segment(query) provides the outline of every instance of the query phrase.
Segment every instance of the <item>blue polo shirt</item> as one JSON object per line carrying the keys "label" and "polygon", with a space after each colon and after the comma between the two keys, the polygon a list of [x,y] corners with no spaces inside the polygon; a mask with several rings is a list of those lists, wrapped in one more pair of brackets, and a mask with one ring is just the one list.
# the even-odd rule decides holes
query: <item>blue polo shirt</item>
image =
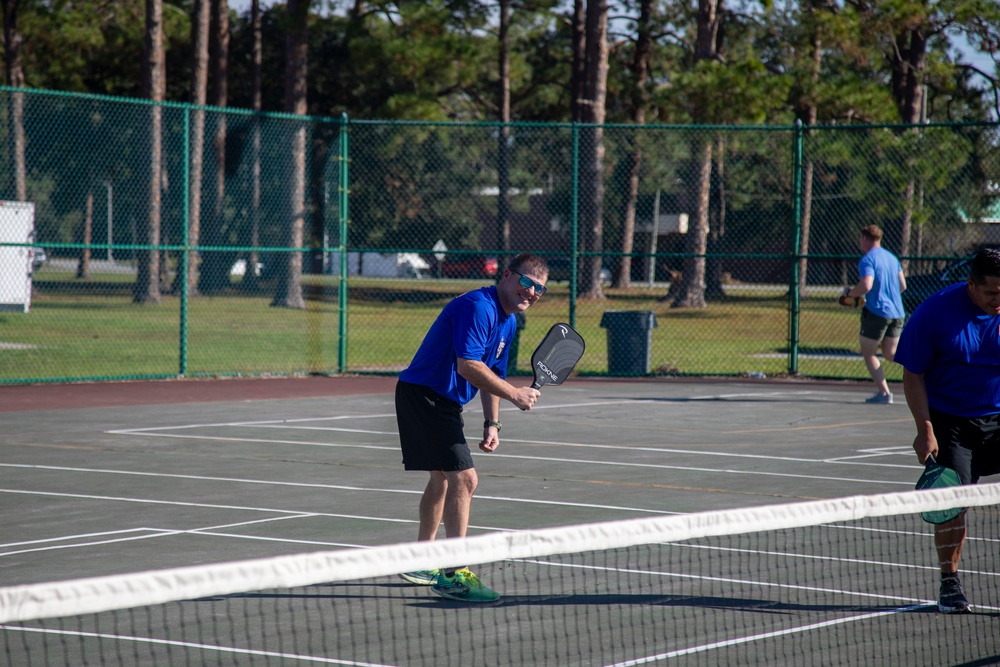
{"label": "blue polo shirt", "polygon": [[869,276],[873,278],[873,287],[866,295],[866,307],[871,313],[886,319],[900,319],[906,317],[901,298],[899,276],[901,265],[897,257],[887,250],[880,247],[875,247],[868,251],[859,262],[859,276],[864,277]]}
{"label": "blue polo shirt", "polygon": [[463,406],[474,398],[479,390],[457,373],[457,358],[482,361],[501,378],[505,378],[509,346],[517,329],[514,314],[506,315],[501,306],[495,285],[468,292],[453,299],[444,308],[430,328],[409,366],[398,376],[402,381],[429,387],[443,396]]}
{"label": "blue polo shirt", "polygon": [[894,359],[912,373],[924,373],[930,408],[960,417],[978,417],[1000,413],[1000,317],[987,314],[968,297],[966,282],[947,287],[926,299],[913,313],[903,330]]}

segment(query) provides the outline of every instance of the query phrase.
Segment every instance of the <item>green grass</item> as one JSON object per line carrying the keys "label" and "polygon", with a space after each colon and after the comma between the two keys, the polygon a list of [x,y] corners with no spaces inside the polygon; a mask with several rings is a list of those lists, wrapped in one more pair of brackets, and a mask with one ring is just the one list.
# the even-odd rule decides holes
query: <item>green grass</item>
{"label": "green grass", "polygon": [[[139,305],[131,303],[129,276],[101,276],[82,284],[66,273],[50,272],[37,277],[30,313],[0,312],[0,382],[175,376],[181,369],[180,298],[164,295],[161,305]],[[664,291],[642,287],[620,292],[609,288],[603,301],[577,301],[576,326],[589,344],[577,370],[586,374],[607,374],[607,332],[599,326],[605,310],[651,310],[659,325],[652,331],[651,364],[652,373],[731,376],[756,371],[772,376],[787,373],[788,301],[779,288],[733,289],[704,309],[673,309],[659,300]],[[335,373],[339,370],[339,314],[336,278],[306,276],[307,309],[297,310],[270,307],[270,294],[242,294],[233,288],[221,295],[189,299],[186,350],[187,376]],[[482,284],[474,281],[419,281],[351,279],[348,310],[346,372],[397,372],[407,364],[432,321],[449,298]],[[831,297],[803,299],[799,345],[803,352],[834,352],[832,359],[800,358],[799,373],[816,377],[867,379],[861,358],[846,356],[857,351],[858,311],[839,308]],[[570,320],[568,287],[557,283],[529,312],[519,343],[519,370],[528,368],[531,353],[553,322]],[[898,365],[886,366],[892,381],[902,376]]]}

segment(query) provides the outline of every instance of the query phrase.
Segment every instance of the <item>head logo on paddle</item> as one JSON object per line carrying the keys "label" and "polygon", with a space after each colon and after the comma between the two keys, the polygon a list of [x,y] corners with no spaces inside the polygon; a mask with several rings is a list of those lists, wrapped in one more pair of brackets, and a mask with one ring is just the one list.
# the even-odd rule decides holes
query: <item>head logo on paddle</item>
{"label": "head logo on paddle", "polygon": [[531,358],[534,377],[532,388],[539,389],[544,385],[559,385],[563,383],[583,355],[585,348],[585,343],[582,337],[569,325],[564,323],[557,323],[551,327],[549,331],[533,353]]}
{"label": "head logo on paddle", "polygon": [[[919,490],[952,487],[962,485],[959,477],[955,470],[943,466],[937,463],[932,455],[929,455],[925,462],[925,469],[918,480],[915,488]],[[930,511],[921,513],[923,520],[933,524],[943,524],[956,518],[962,512],[962,508],[949,508],[949,509]]]}

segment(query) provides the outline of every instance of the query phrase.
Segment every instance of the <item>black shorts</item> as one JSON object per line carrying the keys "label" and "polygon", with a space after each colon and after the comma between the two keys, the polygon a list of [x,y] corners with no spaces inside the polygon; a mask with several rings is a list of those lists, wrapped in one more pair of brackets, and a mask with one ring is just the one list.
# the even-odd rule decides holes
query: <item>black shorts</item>
{"label": "black shorts", "polygon": [[395,392],[396,416],[405,470],[446,471],[458,471],[473,468],[474,464],[463,430],[462,406],[425,386],[398,381]]}
{"label": "black shorts", "polygon": [[940,465],[956,470],[963,485],[976,484],[982,476],[1000,474],[1000,413],[977,418],[956,416],[931,409],[930,414],[935,436],[938,442],[939,450],[936,460]]}

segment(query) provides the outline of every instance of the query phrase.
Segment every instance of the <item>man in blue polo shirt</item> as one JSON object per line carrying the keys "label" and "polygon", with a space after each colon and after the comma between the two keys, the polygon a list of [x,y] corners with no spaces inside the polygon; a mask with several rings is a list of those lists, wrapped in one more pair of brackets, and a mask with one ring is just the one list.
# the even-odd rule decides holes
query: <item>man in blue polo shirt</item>
{"label": "man in blue polo shirt", "polygon": [[[484,417],[481,450],[490,454],[499,444],[501,398],[509,401],[522,410],[530,410],[541,393],[530,387],[515,387],[505,380],[510,343],[516,332],[516,313],[525,311],[544,294],[549,269],[543,258],[525,252],[514,257],[496,285],[468,292],[450,301],[435,320],[410,364],[400,375],[395,394],[396,413],[405,470],[428,470],[430,477],[419,505],[419,541],[434,540],[443,521],[447,538],[466,536],[472,497],[479,481],[464,433],[463,407],[480,391]],[[475,602],[492,602],[500,596],[485,585],[467,567],[405,573],[402,577],[414,584],[431,585],[434,592],[447,598]]]}
{"label": "man in blue polo shirt", "polygon": [[[976,484],[981,476],[1000,474],[1000,249],[984,249],[973,258],[968,282],[947,287],[924,301],[911,316],[899,342],[896,361],[904,366],[904,392],[917,429],[913,447],[921,464],[932,454],[938,463],[956,471],[963,485]],[[958,565],[966,535],[964,510],[957,518],[935,527],[935,543],[941,570],[939,610],[945,613],[967,613],[970,606],[958,577]]]}

